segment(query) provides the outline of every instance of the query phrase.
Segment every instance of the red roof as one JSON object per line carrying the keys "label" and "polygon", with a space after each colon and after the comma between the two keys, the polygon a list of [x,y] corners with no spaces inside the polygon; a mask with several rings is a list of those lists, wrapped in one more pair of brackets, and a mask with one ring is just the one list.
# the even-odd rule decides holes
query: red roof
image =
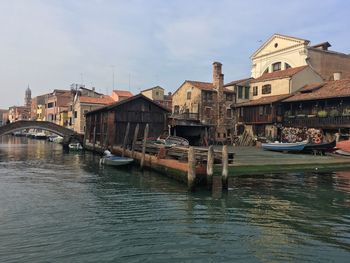
{"label": "red roof", "polygon": [[79,97],[80,103],[95,104],[107,105],[115,102],[110,96],[98,97],[98,98],[83,96],[81,96]]}
{"label": "red roof", "polygon": [[303,66],[293,68],[289,68],[285,70],[282,70],[269,73],[266,73],[255,79],[251,80],[251,83],[259,82],[268,80],[285,78],[290,77],[294,75],[308,67],[307,65]]}
{"label": "red roof", "polygon": [[[205,82],[193,81],[187,80],[185,81],[191,84],[197,88],[202,90],[209,91],[214,91],[215,89],[213,83]],[[226,88],[223,88],[223,91],[226,92],[234,93],[235,92]]]}
{"label": "red roof", "polygon": [[244,85],[248,83],[249,86],[250,79],[251,80],[254,78],[246,78],[244,79],[243,79],[232,81],[224,85],[224,87],[236,85],[241,84],[242,86],[242,84]]}
{"label": "red roof", "polygon": [[129,91],[123,90],[113,90],[113,93],[117,94],[118,96],[125,97],[130,97],[134,95]]}
{"label": "red roof", "polygon": [[315,88],[315,84],[309,88],[310,85],[303,88],[297,93],[291,97],[283,101],[285,102],[304,101],[309,100],[313,100],[333,98],[350,97],[350,79],[341,79],[343,80],[332,81],[326,82],[317,86],[320,88]]}
{"label": "red roof", "polygon": [[282,94],[284,95],[280,95],[268,96],[262,97],[258,99],[240,103],[235,105],[235,107],[255,106],[260,105],[264,105],[278,102],[283,100],[291,96],[290,94]]}

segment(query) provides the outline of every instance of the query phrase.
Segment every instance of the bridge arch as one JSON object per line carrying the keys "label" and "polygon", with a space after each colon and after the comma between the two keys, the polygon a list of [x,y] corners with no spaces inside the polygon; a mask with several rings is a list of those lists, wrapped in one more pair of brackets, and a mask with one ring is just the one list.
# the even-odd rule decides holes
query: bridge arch
{"label": "bridge arch", "polygon": [[38,121],[20,120],[22,121],[17,121],[0,127],[0,136],[2,136],[13,132],[22,130],[27,129],[40,129],[48,131],[63,137],[65,143],[68,143],[74,140],[78,141],[82,143],[83,141],[83,136],[70,129],[64,127],[51,122],[43,121]]}

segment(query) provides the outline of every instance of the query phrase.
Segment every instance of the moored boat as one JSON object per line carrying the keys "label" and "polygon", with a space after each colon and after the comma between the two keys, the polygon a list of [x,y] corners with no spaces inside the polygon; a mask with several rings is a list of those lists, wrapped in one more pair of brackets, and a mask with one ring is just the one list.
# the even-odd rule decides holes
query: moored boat
{"label": "moored boat", "polygon": [[113,166],[120,166],[129,164],[133,162],[133,160],[132,158],[116,156],[112,155],[113,156],[106,156],[101,158],[100,163],[103,164]]}
{"label": "moored boat", "polygon": [[78,151],[83,149],[82,145],[79,143],[70,143],[68,146],[70,150],[74,150]]}
{"label": "moored boat", "polygon": [[275,151],[284,152],[298,152],[302,151],[307,143],[307,141],[302,141],[304,142],[288,143],[275,142],[273,143],[262,143],[262,148],[265,150]]}
{"label": "moored boat", "polygon": [[332,150],[336,145],[336,141],[335,140],[331,142],[319,143],[320,144],[310,143],[306,144],[303,150],[303,152],[318,152],[316,151],[320,152],[324,152]]}

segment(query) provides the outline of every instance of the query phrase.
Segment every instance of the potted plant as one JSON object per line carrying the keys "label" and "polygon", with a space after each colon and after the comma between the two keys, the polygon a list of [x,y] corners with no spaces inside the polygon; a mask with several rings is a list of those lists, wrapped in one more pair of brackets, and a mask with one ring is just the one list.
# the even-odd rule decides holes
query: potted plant
{"label": "potted plant", "polygon": [[340,115],[339,111],[336,109],[332,109],[331,111],[330,109],[329,116],[331,117],[335,117]]}
{"label": "potted plant", "polygon": [[322,117],[327,117],[328,115],[327,111],[323,110],[319,110],[321,111],[318,111],[317,116],[318,114],[318,117],[324,118]]}

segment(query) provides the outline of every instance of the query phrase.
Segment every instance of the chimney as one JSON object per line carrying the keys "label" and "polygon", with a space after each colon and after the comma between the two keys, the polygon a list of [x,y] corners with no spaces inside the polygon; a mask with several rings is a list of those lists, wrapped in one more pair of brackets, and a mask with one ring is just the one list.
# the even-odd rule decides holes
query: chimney
{"label": "chimney", "polygon": [[219,62],[214,62],[213,65],[213,84],[214,88],[218,90],[219,89],[223,87],[223,83],[224,75],[222,73],[222,64]]}
{"label": "chimney", "polygon": [[95,87],[92,87],[92,91],[96,92],[95,91]]}
{"label": "chimney", "polygon": [[342,73],[340,72],[336,72],[334,73],[333,74],[333,78],[336,82],[336,80],[340,80],[342,76]]}

